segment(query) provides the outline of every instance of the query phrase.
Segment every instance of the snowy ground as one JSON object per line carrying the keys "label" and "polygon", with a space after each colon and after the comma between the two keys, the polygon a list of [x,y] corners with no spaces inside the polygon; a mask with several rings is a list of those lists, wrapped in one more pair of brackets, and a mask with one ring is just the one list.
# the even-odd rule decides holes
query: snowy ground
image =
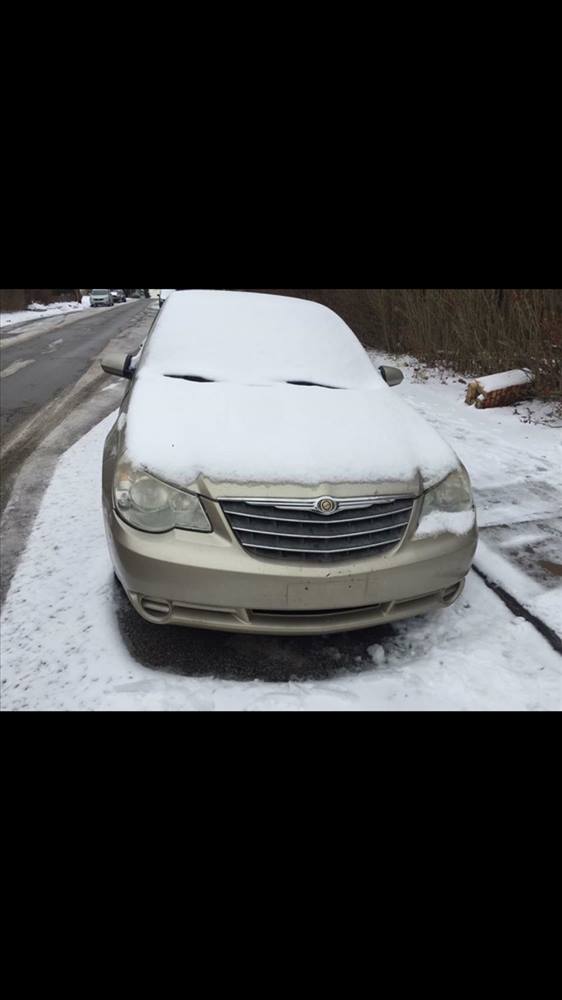
{"label": "snowy ground", "polygon": [[[77,313],[90,308],[90,300],[89,296],[84,296],[80,302],[75,301],[54,303],[49,305],[37,303],[33,303],[25,311],[7,312],[0,313],[0,329],[32,321],[42,320],[61,315],[65,315],[73,313]],[[129,299],[128,302],[133,301]]]}
{"label": "snowy ground", "polygon": [[418,409],[451,443],[470,472],[476,496],[481,537],[476,563],[482,570],[562,636],[562,452],[562,419],[551,404],[523,403],[514,411],[513,407],[482,411],[463,405],[467,387],[457,376],[428,372],[409,359],[409,367],[404,367],[407,383],[402,390],[405,400]]}
{"label": "snowy ground", "polygon": [[[326,638],[288,639],[236,636],[151,626],[137,618],[114,582],[106,550],[99,499],[102,444],[112,422],[111,416],[70,449],[59,462],[8,595],[1,622],[2,709],[153,710],[560,710],[562,706],[562,660],[528,622],[513,616],[481,580],[471,573],[464,596],[454,608],[394,626]],[[546,407],[531,408],[532,417],[548,423],[526,423],[511,410],[476,411],[463,405],[466,386],[454,379],[406,368],[406,383],[397,391],[449,439],[470,471],[476,490],[483,533],[477,564],[562,635],[562,580],[555,569],[562,563],[562,434]]]}
{"label": "snowy ground", "polygon": [[90,307],[89,297],[85,297],[80,303],[75,301],[55,303],[51,305],[33,304],[23,311],[9,312],[0,313],[0,328],[8,327],[31,321],[41,320],[55,316],[78,312]]}

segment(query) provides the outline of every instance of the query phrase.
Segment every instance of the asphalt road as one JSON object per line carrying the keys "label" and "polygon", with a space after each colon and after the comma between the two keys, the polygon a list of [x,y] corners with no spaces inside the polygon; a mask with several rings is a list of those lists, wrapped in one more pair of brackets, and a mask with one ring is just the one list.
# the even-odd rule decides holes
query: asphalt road
{"label": "asphalt road", "polygon": [[[4,511],[9,501],[16,478],[26,461],[57,428],[72,424],[73,416],[87,411],[87,404],[106,387],[117,381],[104,374],[99,364],[100,357],[109,348],[127,353],[136,349],[145,337],[158,311],[154,301],[140,300],[111,308],[35,321],[3,330],[0,340],[0,511]],[[60,436],[60,449],[72,442],[74,430],[69,430]],[[118,399],[110,393],[104,393],[104,405],[109,406]],[[92,422],[106,414],[99,406],[91,414]],[[83,434],[90,428],[79,426]]]}
{"label": "asphalt road", "polygon": [[[85,315],[53,318],[47,321],[38,321],[6,331],[0,339],[0,430],[3,441],[32,416],[36,414],[67,387],[76,383],[111,340],[127,329],[146,312],[150,302],[140,301],[102,310],[87,311]],[[42,332],[34,328],[47,326]]]}

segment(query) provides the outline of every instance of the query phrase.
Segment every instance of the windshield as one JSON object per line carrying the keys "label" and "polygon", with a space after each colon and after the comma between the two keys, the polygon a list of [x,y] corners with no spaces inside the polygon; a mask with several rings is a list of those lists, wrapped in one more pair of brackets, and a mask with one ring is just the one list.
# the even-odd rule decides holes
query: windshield
{"label": "windshield", "polygon": [[91,294],[94,296],[100,296],[107,297],[109,293],[109,289],[94,289]]}
{"label": "windshield", "polygon": [[280,296],[211,290],[188,290],[176,292],[170,297],[149,338],[143,370],[193,381],[236,383],[242,386],[260,386],[292,383],[294,393],[314,392],[312,387],[358,389],[380,388],[383,384],[364,349],[345,322],[334,313],[317,303]]}

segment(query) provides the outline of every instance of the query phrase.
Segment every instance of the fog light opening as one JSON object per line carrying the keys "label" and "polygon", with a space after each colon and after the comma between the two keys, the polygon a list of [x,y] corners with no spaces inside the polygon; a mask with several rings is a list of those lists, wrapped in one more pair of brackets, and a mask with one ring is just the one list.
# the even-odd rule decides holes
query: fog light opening
{"label": "fog light opening", "polygon": [[171,603],[167,601],[155,600],[147,598],[141,598],[140,604],[145,614],[155,621],[163,621],[170,617],[173,609]]}
{"label": "fog light opening", "polygon": [[442,593],[441,598],[444,606],[450,606],[456,601],[460,594],[462,590],[463,586],[463,582],[460,582]]}

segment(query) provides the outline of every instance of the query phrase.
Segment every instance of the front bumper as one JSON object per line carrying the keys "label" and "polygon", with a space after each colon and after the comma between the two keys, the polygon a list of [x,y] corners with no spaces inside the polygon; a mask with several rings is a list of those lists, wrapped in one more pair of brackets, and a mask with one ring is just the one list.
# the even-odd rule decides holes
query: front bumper
{"label": "front bumper", "polygon": [[476,528],[465,536],[445,535],[417,540],[409,534],[398,550],[386,555],[322,566],[281,563],[254,558],[242,549],[226,525],[208,535],[176,530],[164,535],[149,535],[128,526],[111,509],[105,508],[106,533],[115,570],[134,608],[148,621],[160,624],[174,624],[228,631],[280,635],[319,634],[364,628],[405,618],[453,603],[460,595],[478,543]]}

